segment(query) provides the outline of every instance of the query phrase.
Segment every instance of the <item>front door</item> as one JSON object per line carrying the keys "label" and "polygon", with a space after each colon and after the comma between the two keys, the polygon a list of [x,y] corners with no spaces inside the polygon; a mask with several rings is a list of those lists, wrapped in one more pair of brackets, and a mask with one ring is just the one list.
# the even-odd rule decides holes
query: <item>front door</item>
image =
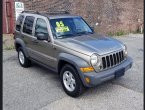
{"label": "front door", "polygon": [[31,57],[40,62],[41,63],[42,63],[51,67],[53,67],[53,65],[55,58],[52,56],[54,56],[54,52],[53,43],[52,45],[51,41],[45,40],[38,40],[37,37],[38,34],[43,34],[48,38],[46,39],[50,39],[47,26],[47,21],[46,23],[45,19],[39,18],[37,18],[34,26],[34,36],[31,41],[32,41],[31,45],[30,46],[32,52]]}

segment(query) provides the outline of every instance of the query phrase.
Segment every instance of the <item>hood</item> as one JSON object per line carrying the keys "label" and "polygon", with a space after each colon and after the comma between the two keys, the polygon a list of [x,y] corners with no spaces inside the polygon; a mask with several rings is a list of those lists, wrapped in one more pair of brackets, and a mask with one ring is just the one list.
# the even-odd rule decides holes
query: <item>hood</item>
{"label": "hood", "polygon": [[59,40],[59,45],[63,46],[67,48],[69,48],[75,51],[77,51],[84,54],[91,56],[94,53],[96,53],[100,55],[103,55],[117,50],[122,49],[123,44],[119,41],[115,39],[109,37],[103,36],[105,35],[94,34],[90,34],[88,35],[84,35],[71,38],[68,38]]}

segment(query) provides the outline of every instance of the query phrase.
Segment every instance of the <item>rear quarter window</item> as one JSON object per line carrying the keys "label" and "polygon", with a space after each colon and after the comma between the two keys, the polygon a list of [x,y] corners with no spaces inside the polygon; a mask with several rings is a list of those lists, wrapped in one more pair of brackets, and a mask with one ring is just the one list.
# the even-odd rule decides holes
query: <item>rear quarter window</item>
{"label": "rear quarter window", "polygon": [[31,35],[32,35],[32,32],[34,20],[35,18],[31,16],[26,16],[23,27],[23,32],[28,34]]}
{"label": "rear quarter window", "polygon": [[21,30],[21,26],[24,18],[23,14],[22,16],[21,14],[17,20],[16,25],[16,30],[19,31]]}

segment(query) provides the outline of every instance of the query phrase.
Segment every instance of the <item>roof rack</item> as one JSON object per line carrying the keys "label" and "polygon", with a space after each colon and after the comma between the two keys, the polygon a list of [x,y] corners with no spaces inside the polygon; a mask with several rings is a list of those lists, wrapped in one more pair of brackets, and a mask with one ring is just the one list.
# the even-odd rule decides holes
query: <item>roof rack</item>
{"label": "roof rack", "polygon": [[71,14],[67,11],[49,11],[46,13],[51,14]]}
{"label": "roof rack", "polygon": [[21,12],[24,13],[34,13],[39,14],[39,12],[38,11],[30,10],[25,10]]}
{"label": "roof rack", "polygon": [[69,12],[65,11],[40,11],[28,10],[24,10],[26,11],[22,11],[22,13],[27,13],[40,14],[48,14],[52,15],[59,14],[71,14]]}

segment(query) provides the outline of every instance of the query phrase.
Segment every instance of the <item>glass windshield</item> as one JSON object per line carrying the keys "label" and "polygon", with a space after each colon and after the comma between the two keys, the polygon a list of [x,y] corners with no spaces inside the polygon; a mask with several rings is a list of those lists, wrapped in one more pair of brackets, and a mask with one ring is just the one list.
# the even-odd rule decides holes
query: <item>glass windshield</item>
{"label": "glass windshield", "polygon": [[62,39],[60,38],[65,38],[72,37],[85,34],[91,34],[93,33],[91,29],[84,20],[80,17],[75,17],[73,18],[66,18],[52,19],[51,18],[50,23],[53,35],[57,38]]}

